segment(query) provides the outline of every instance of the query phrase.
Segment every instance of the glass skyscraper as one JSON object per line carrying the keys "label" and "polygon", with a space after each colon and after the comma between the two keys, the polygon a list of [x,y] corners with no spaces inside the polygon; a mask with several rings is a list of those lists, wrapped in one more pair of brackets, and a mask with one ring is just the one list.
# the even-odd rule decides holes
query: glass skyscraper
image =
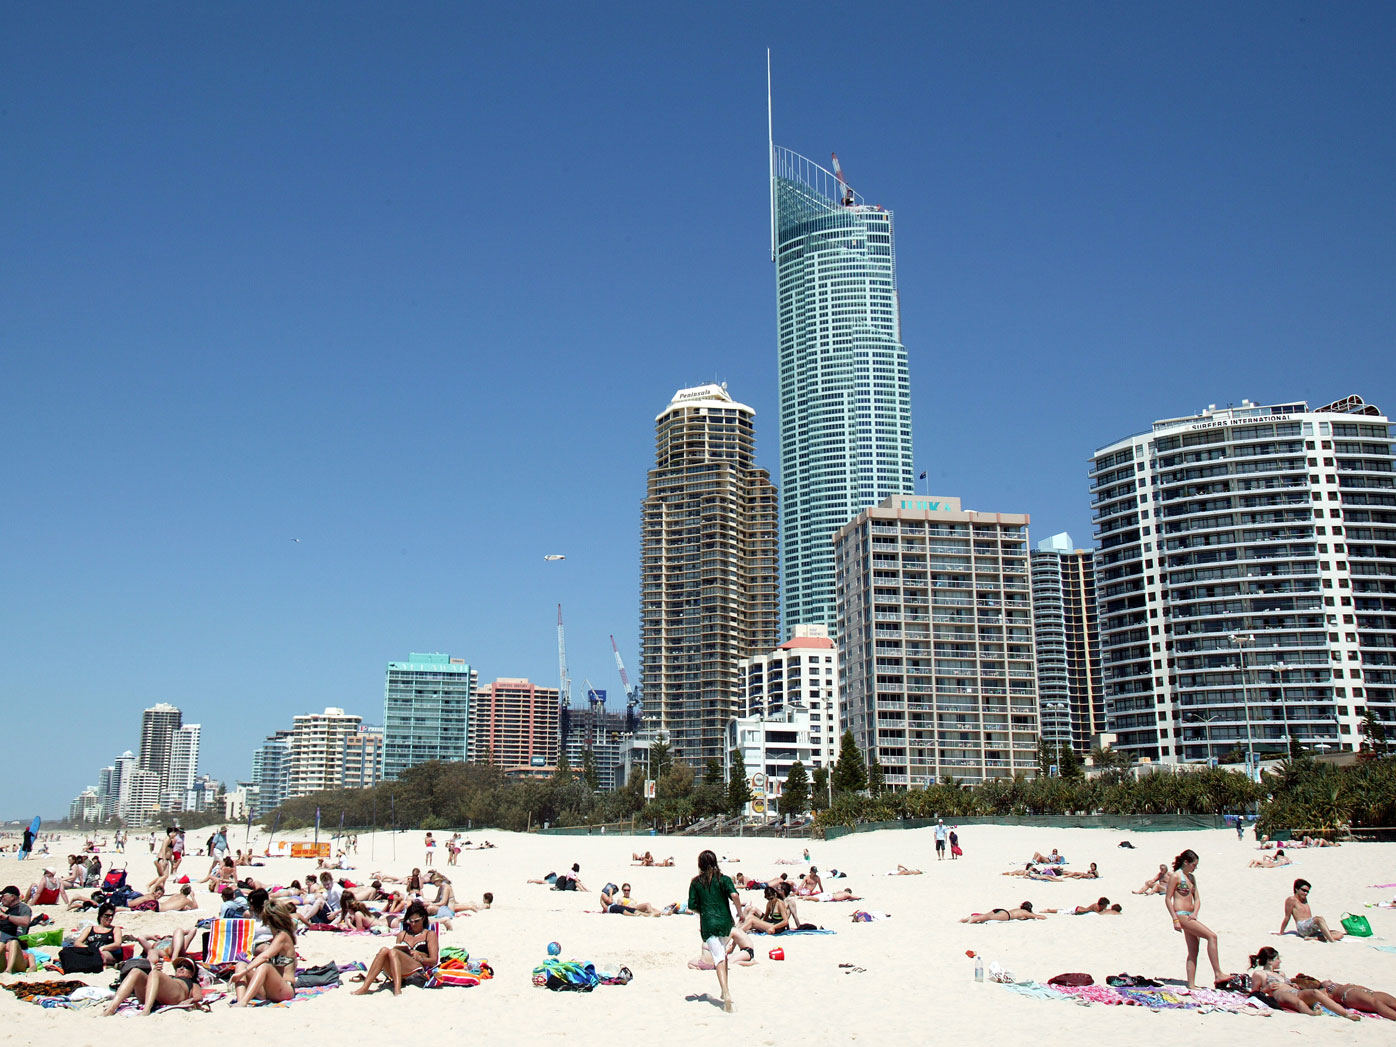
{"label": "glass skyscraper", "polygon": [[777,267],[779,369],[781,575],[784,632],[788,637],[796,624],[822,624],[835,629],[833,535],[859,513],[890,495],[914,492],[912,425],[907,354],[901,336],[891,211],[867,203],[832,173],[804,157],[771,144],[772,258]]}
{"label": "glass skyscraper", "polygon": [[471,699],[478,689],[478,673],[462,659],[443,654],[412,653],[406,662],[391,662],[387,664],[384,706],[382,776],[383,780],[396,780],[407,768],[429,761],[466,761],[470,758],[469,725]]}

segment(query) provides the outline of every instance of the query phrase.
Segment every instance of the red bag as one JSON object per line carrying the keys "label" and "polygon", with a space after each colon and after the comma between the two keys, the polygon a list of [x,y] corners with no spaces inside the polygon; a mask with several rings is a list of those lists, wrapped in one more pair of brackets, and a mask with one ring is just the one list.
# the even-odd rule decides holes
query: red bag
{"label": "red bag", "polygon": [[962,856],[963,852],[959,845],[957,844],[952,846],[951,850],[953,856]]}
{"label": "red bag", "polygon": [[1062,973],[1051,978],[1047,984],[1069,986],[1089,986],[1095,984],[1092,977],[1088,973]]}

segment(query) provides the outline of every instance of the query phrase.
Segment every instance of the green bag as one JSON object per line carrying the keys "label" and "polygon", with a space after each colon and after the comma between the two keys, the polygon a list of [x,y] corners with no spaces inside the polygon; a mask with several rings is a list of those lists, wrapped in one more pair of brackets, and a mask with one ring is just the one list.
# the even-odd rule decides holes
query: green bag
{"label": "green bag", "polygon": [[63,929],[53,929],[20,935],[19,940],[25,945],[31,947],[44,947],[61,946],[63,942]]}
{"label": "green bag", "polygon": [[1348,913],[1343,915],[1341,923],[1348,935],[1359,937],[1369,937],[1373,935],[1368,919],[1362,915]]}

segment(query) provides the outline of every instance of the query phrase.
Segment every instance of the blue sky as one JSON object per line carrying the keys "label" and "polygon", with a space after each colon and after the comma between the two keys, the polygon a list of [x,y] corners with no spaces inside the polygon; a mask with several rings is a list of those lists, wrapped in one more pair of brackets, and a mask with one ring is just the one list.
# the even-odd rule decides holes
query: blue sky
{"label": "blue sky", "polygon": [[653,452],[653,419],[677,388],[718,379],[757,410],[759,459],[777,472],[774,272],[768,257],[764,48],[774,49],[776,142],[823,162],[836,150],[854,188],[895,212],[903,331],[911,362],[917,469],[970,508],[1031,513],[1034,539],[1065,529],[1089,543],[1086,460],[1093,449],[1163,418],[1241,399],[1329,401],[1353,392],[1394,411],[1396,84],[1390,74],[1396,11],[1390,4],[1094,4],[698,5],[14,4],[0,14],[0,492],[0,702],[23,735],[0,765],[0,816],[56,815],[116,754],[137,746],[140,709],[167,700],[204,725],[203,769],[230,782],[249,773],[252,746],[295,714],[334,705],[379,720],[385,663],[424,650],[466,657],[482,674],[557,682],[555,605],[564,604],[572,678],[620,692],[608,635],[636,671],[639,507]]}

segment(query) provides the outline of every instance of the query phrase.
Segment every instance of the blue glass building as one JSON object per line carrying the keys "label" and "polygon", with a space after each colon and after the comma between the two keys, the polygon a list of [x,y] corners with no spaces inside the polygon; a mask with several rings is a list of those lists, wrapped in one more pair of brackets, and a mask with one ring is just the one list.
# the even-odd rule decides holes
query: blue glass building
{"label": "blue glass building", "polygon": [[772,258],[777,267],[779,373],[781,576],[784,633],[788,638],[797,624],[819,623],[836,630],[833,536],[856,515],[889,495],[914,492],[910,389],[907,354],[901,339],[892,214],[884,208],[867,204],[832,173],[804,157],[771,144]]}

